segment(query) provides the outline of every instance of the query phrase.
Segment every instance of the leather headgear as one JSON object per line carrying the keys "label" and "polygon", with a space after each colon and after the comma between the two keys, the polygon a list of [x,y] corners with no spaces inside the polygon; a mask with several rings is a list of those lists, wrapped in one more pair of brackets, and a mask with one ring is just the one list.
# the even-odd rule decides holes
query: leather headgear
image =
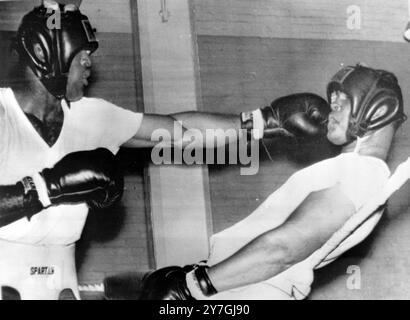
{"label": "leather headgear", "polygon": [[381,128],[395,121],[405,121],[406,117],[403,110],[403,101],[401,89],[395,75],[389,72],[382,70],[377,70],[360,65],[344,67],[332,78],[327,88],[327,93],[329,104],[331,101],[331,93],[339,91],[345,93],[351,102],[351,111],[349,127],[347,134],[348,138],[352,139],[363,136],[369,131]]}
{"label": "leather headgear", "polygon": [[[64,97],[66,93],[67,80],[70,66],[76,54],[83,50],[89,50],[92,54],[98,47],[98,43],[93,30],[87,17],[80,12],[78,8],[73,5],[56,5],[55,11],[42,5],[35,8],[25,16],[23,18],[13,45],[20,57],[33,71],[50,93],[60,99]],[[36,55],[34,51],[35,45],[40,45],[45,57],[45,61],[41,61]],[[61,17],[59,25],[53,25],[51,22],[56,13]]]}

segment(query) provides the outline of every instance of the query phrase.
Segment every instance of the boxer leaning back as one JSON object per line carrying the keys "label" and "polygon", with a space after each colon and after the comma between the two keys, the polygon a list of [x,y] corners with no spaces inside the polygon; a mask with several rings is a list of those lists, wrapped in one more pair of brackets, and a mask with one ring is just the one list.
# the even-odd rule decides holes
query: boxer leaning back
{"label": "boxer leaning back", "polygon": [[[267,198],[251,215],[227,229],[212,236],[210,240],[210,254],[206,263],[182,267],[174,266],[163,268],[146,275],[140,289],[140,299],[188,300],[193,299],[305,299],[310,292],[314,269],[330,262],[361,241],[373,230],[383,212],[382,207],[346,239],[318,265],[314,253],[321,248],[332,235],[339,230],[348,219],[385,184],[391,174],[385,162],[396,130],[405,119],[401,89],[396,78],[392,73],[360,66],[342,68],[332,79],[327,88],[328,99],[331,105],[327,128],[327,138],[331,143],[342,146],[342,153],[336,157],[321,161],[295,173],[278,189]],[[105,282],[108,290],[112,279],[107,278]]]}
{"label": "boxer leaning back", "polygon": [[[0,255],[0,284],[2,296],[26,299],[55,299],[68,292],[71,297],[79,298],[74,255],[75,242],[80,238],[88,212],[89,206],[107,207],[121,195],[122,181],[117,172],[114,156],[121,147],[151,147],[159,143],[151,138],[154,130],[161,128],[170,131],[169,145],[192,146],[191,139],[174,141],[174,129],[184,132],[192,127],[205,134],[206,129],[234,129],[235,138],[250,134],[255,140],[283,135],[314,138],[323,134],[329,109],[326,101],[317,95],[306,93],[288,96],[278,100],[277,104],[240,115],[242,116],[189,112],[166,115],[143,114],[129,111],[102,99],[84,97],[84,93],[90,76],[92,63],[90,56],[99,46],[88,18],[73,5],[61,5],[51,1],[46,1],[23,17],[12,46],[19,58],[8,79],[20,78],[0,90]],[[58,10],[61,14],[61,29],[48,29],[47,20]],[[227,142],[217,138],[216,147]]]}

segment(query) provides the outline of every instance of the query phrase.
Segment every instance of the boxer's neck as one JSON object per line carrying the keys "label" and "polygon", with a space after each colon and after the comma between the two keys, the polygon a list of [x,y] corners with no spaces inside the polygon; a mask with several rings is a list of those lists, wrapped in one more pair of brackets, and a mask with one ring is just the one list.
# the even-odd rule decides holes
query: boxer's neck
{"label": "boxer's neck", "polygon": [[361,155],[372,156],[380,159],[384,161],[387,159],[394,135],[396,130],[394,124],[391,124],[369,134],[358,140],[356,140],[344,147],[343,146],[342,152],[356,152]]}
{"label": "boxer's neck", "polygon": [[25,71],[25,78],[23,82],[13,88],[16,99],[23,112],[33,115],[42,121],[50,121],[61,117],[61,101],[51,95],[36,76],[27,68]]}

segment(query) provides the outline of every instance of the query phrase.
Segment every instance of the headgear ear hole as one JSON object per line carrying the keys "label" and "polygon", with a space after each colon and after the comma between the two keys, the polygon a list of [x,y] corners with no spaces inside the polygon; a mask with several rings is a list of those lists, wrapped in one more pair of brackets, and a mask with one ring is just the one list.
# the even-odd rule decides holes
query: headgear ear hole
{"label": "headgear ear hole", "polygon": [[388,71],[372,69],[372,68],[361,66],[352,67],[350,66],[342,69],[334,76],[328,85],[327,92],[330,101],[330,93],[337,87],[348,93],[352,103],[352,111],[350,116],[349,135],[353,138],[363,136],[368,131],[378,129],[396,120],[405,119],[403,108],[403,101],[401,89],[396,76]]}
{"label": "headgear ear hole", "polygon": [[[35,8],[30,12],[24,16],[16,35],[14,46],[19,55],[21,60],[28,65],[50,93],[59,99],[64,98],[67,86],[67,79],[73,57],[82,50],[88,50],[93,53],[98,47],[98,41],[96,38],[87,16],[83,15],[75,6],[66,6],[65,11],[61,16],[61,29],[50,29],[48,26],[48,20],[53,13],[46,6],[51,6],[55,5],[55,1],[44,1],[44,4]],[[39,50],[34,51],[33,45],[37,42],[39,43],[44,54],[43,59]],[[58,10],[63,10],[62,6],[58,6]]]}
{"label": "headgear ear hole", "polygon": [[370,120],[371,122],[374,121],[375,121],[380,118],[385,116],[387,114],[388,110],[388,107],[385,103],[384,105],[380,106],[372,116]]}
{"label": "headgear ear hole", "polygon": [[33,50],[35,55],[37,59],[43,63],[47,62],[46,61],[46,56],[44,51],[42,47],[39,43],[33,43]]}

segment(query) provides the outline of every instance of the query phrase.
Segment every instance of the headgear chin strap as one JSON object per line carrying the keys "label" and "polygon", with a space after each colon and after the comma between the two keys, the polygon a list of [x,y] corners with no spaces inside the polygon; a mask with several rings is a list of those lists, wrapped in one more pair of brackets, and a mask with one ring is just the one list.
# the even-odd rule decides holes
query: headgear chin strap
{"label": "headgear chin strap", "polygon": [[[65,98],[67,81],[70,66],[76,54],[83,50],[89,50],[92,54],[98,47],[98,43],[88,18],[80,12],[78,8],[72,5],[58,5],[59,10],[55,11],[56,7],[48,8],[43,5],[40,5],[24,16],[15,38],[14,47],[17,51],[20,57],[33,71],[50,93],[59,99]],[[44,62],[35,54],[35,45],[40,45],[44,55]],[[59,15],[62,19],[53,23],[54,15]]]}
{"label": "headgear chin strap", "polygon": [[342,69],[333,77],[327,88],[327,92],[329,103],[331,100],[331,93],[339,91],[345,93],[351,102],[351,112],[347,137],[351,141],[358,137],[363,137],[367,132],[379,129],[395,121],[405,121],[406,117],[403,110],[403,101],[401,89],[395,75],[389,72],[382,70],[376,70],[360,65],[355,66],[349,66]]}

